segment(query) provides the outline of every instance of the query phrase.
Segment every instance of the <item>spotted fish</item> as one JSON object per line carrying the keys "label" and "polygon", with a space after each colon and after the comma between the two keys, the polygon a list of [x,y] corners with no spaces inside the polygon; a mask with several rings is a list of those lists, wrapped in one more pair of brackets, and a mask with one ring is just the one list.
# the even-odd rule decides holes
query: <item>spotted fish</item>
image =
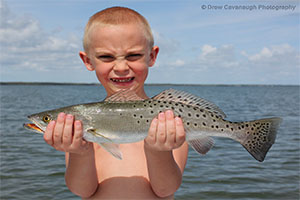
{"label": "spotted fish", "polygon": [[173,110],[174,114],[182,118],[184,124],[186,135],[186,140],[199,154],[206,154],[212,147],[214,143],[213,137],[221,137],[230,138],[242,144],[251,155],[261,163],[264,159],[267,153],[275,141],[277,130],[281,121],[281,118],[270,118],[244,122],[233,122],[225,120],[226,116],[223,111],[214,104],[208,101],[186,92],[170,89],[164,91],[150,99],[142,99],[135,94],[132,90],[123,90],[100,102],[76,105],[60,108],[31,115],[27,117],[34,124],[24,124],[24,127],[42,133],[45,131],[47,125],[51,120],[55,120],[60,112],[72,114],[77,119],[82,121],[84,133],[83,138],[88,141],[96,142],[118,159],[122,159],[122,154],[117,144],[126,143],[131,143],[143,140],[147,136],[149,127],[152,120],[161,112],[168,110]]}

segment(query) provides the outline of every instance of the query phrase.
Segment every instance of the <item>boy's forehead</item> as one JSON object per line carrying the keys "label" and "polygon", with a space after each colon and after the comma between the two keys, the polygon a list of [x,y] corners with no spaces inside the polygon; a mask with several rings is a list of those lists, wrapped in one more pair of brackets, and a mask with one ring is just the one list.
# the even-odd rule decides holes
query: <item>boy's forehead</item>
{"label": "boy's forehead", "polygon": [[[128,48],[130,48],[138,50],[145,48],[144,44],[148,45],[148,38],[147,38],[145,33],[141,27],[137,25],[133,24],[128,24],[130,25],[100,25],[93,27],[90,33],[90,38],[92,47],[93,46],[99,44],[105,44],[110,43],[113,41],[119,41],[118,45],[127,44]],[[99,49],[105,49],[103,48],[99,47]]]}

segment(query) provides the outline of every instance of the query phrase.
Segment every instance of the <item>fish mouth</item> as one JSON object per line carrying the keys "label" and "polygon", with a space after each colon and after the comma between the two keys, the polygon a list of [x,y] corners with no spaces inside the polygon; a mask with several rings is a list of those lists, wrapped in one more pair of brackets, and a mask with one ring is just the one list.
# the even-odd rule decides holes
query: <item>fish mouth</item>
{"label": "fish mouth", "polygon": [[135,77],[129,77],[127,78],[110,78],[110,80],[116,83],[128,83],[133,81]]}
{"label": "fish mouth", "polygon": [[23,127],[29,130],[39,133],[44,133],[44,131],[40,128],[34,124],[32,123],[25,123],[27,124],[23,124]]}
{"label": "fish mouth", "polygon": [[27,123],[23,124],[23,127],[29,130],[39,133],[43,133],[45,132],[45,128],[44,128],[35,120],[29,116],[28,119],[34,123]]}

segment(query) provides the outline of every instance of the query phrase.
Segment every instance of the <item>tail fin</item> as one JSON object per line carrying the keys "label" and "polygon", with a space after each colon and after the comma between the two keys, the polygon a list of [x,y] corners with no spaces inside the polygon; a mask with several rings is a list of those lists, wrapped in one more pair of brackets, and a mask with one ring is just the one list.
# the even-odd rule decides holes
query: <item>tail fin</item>
{"label": "tail fin", "polygon": [[275,142],[277,130],[282,120],[281,118],[265,118],[267,119],[262,119],[249,122],[248,123],[248,129],[244,131],[246,131],[246,139],[241,142],[241,143],[246,150],[257,160],[261,162],[264,161],[266,155],[268,151],[274,143]]}

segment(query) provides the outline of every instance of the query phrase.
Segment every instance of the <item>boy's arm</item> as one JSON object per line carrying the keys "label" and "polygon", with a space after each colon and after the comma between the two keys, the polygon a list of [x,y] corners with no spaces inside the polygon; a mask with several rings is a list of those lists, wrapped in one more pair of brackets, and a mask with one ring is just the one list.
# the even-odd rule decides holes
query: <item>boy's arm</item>
{"label": "boy's arm", "polygon": [[94,194],[98,186],[98,181],[96,169],[95,165],[94,152],[93,144],[82,139],[83,134],[82,125],[80,121],[74,121],[74,117],[71,115],[65,115],[64,113],[60,113],[58,117],[56,122],[54,121],[50,122],[44,134],[44,138],[47,143],[52,146],[57,150],[66,152],[66,169],[65,178],[66,184],[71,191],[77,195],[84,197],[88,197]]}
{"label": "boy's arm", "polygon": [[164,113],[159,113],[158,119],[154,119],[151,124],[147,138],[145,140],[145,144],[144,148],[147,161],[148,171],[150,182],[153,190],[158,196],[163,197],[169,196],[175,193],[179,187],[181,183],[182,179],[182,175],[184,170],[187,158],[188,150],[188,146],[185,142],[185,133],[182,121],[179,117],[174,118],[174,115],[172,111],[167,111]]}

